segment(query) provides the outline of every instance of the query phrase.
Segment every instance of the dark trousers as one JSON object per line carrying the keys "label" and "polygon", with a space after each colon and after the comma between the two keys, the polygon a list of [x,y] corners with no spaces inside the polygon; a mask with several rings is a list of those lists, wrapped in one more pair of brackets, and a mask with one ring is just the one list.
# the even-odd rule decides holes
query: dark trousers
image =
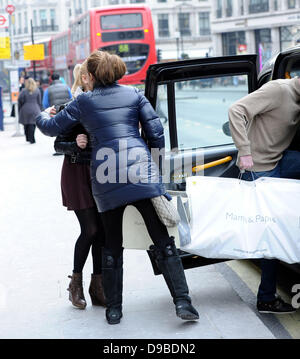
{"label": "dark trousers", "polygon": [[[173,242],[169,237],[167,229],[160,220],[154,208],[150,199],[144,199],[130,204],[138,209],[144,220],[149,234],[154,244],[154,245],[162,249]],[[102,219],[105,235],[105,248],[109,249],[112,254],[117,257],[121,253],[123,242],[122,228],[123,214],[126,206],[122,206],[115,209],[108,211],[102,213]]]}
{"label": "dark trousers", "polygon": [[[270,171],[256,172],[252,172],[246,171],[242,176],[243,180],[251,181],[256,179],[260,177],[274,177],[281,178],[300,179],[300,152],[296,151],[285,151],[282,158],[274,169]],[[276,291],[277,271],[278,261],[274,259],[270,260],[265,259],[261,259],[260,263],[262,272],[261,277],[261,281],[258,292],[257,299],[260,301],[266,302],[273,301],[275,298]]]}
{"label": "dark trousers", "polygon": [[24,129],[26,140],[26,141],[31,143],[35,143],[35,135],[34,137],[36,125],[34,124],[26,124],[28,125],[24,125]]}

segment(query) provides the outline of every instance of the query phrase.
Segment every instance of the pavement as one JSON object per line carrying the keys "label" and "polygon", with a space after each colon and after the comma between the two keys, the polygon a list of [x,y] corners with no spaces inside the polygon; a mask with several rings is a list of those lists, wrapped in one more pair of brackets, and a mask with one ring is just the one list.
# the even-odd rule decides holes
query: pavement
{"label": "pavement", "polygon": [[24,136],[12,137],[15,131],[12,119],[6,118],[5,132],[0,132],[0,234],[1,241],[0,250],[0,338],[44,339],[102,339],[165,339],[265,338],[289,337],[281,326],[276,333],[239,294],[237,282],[232,282],[228,273],[232,271],[225,263],[187,270],[185,271],[194,305],[199,310],[200,318],[198,322],[185,322],[176,317],[173,303],[162,276],[154,276],[147,254],[141,250],[124,250],[124,309],[121,324],[112,326],[106,324],[104,307],[92,307],[88,292],[92,264],[90,256],[84,270],[84,288],[88,305],[85,311],[73,308],[68,300],[67,289],[72,268],[74,245],[79,232],[79,226],[74,213],[66,210],[61,204],[60,181],[60,174],[63,156],[52,156],[54,139],[43,136],[37,129],[36,134],[36,144],[31,145],[25,142]]}

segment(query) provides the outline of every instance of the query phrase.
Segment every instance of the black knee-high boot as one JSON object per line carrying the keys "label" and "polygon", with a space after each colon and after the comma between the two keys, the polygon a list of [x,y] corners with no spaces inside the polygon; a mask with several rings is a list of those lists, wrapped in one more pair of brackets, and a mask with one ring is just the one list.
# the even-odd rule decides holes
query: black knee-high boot
{"label": "black knee-high boot", "polygon": [[184,320],[195,320],[199,319],[199,315],[196,309],[192,306],[188,288],[181,260],[179,256],[173,239],[171,244],[166,246],[165,248],[161,249],[153,245],[150,248],[156,261],[158,267],[162,273],[172,296],[175,305],[176,311],[177,316]]}
{"label": "black knee-high boot", "polygon": [[117,257],[112,254],[107,248],[103,248],[102,255],[103,260],[102,263],[103,267],[102,272],[102,282],[105,294],[106,300],[106,318],[109,324],[119,324],[122,317],[122,302],[123,280],[123,249]]}

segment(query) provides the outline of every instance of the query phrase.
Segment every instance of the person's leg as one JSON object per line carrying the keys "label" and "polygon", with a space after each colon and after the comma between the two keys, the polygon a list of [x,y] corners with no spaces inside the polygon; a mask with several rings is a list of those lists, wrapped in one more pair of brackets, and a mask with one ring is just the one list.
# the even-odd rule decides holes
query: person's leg
{"label": "person's leg", "polygon": [[[293,308],[276,295],[277,272],[278,264],[278,260],[274,259],[260,259],[261,275],[261,283],[260,283],[257,295],[257,309],[262,313],[288,313],[293,311]],[[274,169],[270,171],[258,172],[253,172],[255,179],[262,177],[268,177],[281,178],[281,161]],[[247,171],[243,174],[242,179],[248,181],[252,181],[253,178],[250,172]]]}
{"label": "person's leg", "polygon": [[94,237],[94,239],[92,243],[92,249],[93,269],[93,274],[101,274],[102,272],[102,247],[104,246],[105,242],[105,234],[104,227],[102,221],[101,212],[100,214],[95,206],[94,211],[94,216],[95,214],[94,220],[96,221],[98,229],[98,235]]}
{"label": "person's leg", "polygon": [[33,142],[31,143],[35,143],[36,142],[35,138],[35,134],[36,126],[34,123],[32,126],[32,138]]}
{"label": "person's leg", "polygon": [[261,282],[259,288],[257,297],[258,301],[265,302],[270,302],[275,300],[276,296],[276,289],[277,267],[277,260],[262,259],[260,260],[261,274]]}
{"label": "person's leg", "polygon": [[102,268],[103,284],[106,301],[106,318],[109,324],[119,324],[122,317],[122,302],[123,280],[123,249],[122,245],[123,241],[122,230],[123,214],[126,206],[124,206],[105,212],[101,213],[102,222],[105,234],[105,244],[102,253]]}
{"label": "person's leg", "polygon": [[150,249],[156,261],[158,267],[161,271],[172,296],[176,311],[177,316],[185,320],[194,320],[199,319],[199,315],[195,308],[192,305],[182,263],[177,251],[173,238],[169,236],[167,229],[165,226],[160,220],[150,199],[147,199],[136,202],[132,204],[139,210],[145,222],[149,234],[154,244]]}
{"label": "person's leg", "polygon": [[[74,258],[74,265],[73,272],[77,273],[81,273],[85,264],[87,258],[91,247],[98,239],[99,233],[98,221],[97,208],[87,208],[89,209],[76,210],[75,213],[79,222],[81,231],[80,235],[75,245]],[[100,248],[99,253],[95,250],[96,261],[101,264],[101,247],[97,247]],[[100,243],[100,237],[99,240]]]}
{"label": "person's leg", "polygon": [[23,125],[24,127],[24,131],[25,137],[27,142],[29,142],[28,133],[28,125]]}
{"label": "person's leg", "polygon": [[94,238],[92,244],[92,248],[93,272],[91,275],[91,280],[89,288],[89,293],[91,297],[92,305],[105,306],[105,298],[103,286],[102,269],[102,251],[104,244],[105,240],[104,229],[102,221],[101,213],[98,212],[95,206],[92,216],[94,222],[97,223],[98,230],[98,234]]}
{"label": "person's leg", "polygon": [[35,142],[35,136],[34,138],[35,129],[36,125],[32,124],[29,124],[28,127],[28,139],[31,144],[34,144]]}
{"label": "person's leg", "polygon": [[76,210],[75,213],[78,219],[80,226],[81,232],[79,237],[75,245],[74,256],[74,264],[72,276],[69,276],[71,279],[68,290],[69,292],[69,299],[75,307],[82,309],[86,308],[86,302],[83,291],[82,280],[82,271],[84,266],[91,246],[94,239],[98,233],[97,218],[95,215],[95,208],[90,208],[88,209]]}
{"label": "person's leg", "polygon": [[[258,290],[257,299],[259,301],[274,301],[276,293],[276,289],[277,275],[276,277],[277,269],[277,260],[260,259],[261,275],[261,282]],[[261,177],[280,177],[279,167],[277,165],[273,170],[269,171],[257,172],[253,172],[247,171],[242,175],[242,179],[248,181],[252,181]]]}

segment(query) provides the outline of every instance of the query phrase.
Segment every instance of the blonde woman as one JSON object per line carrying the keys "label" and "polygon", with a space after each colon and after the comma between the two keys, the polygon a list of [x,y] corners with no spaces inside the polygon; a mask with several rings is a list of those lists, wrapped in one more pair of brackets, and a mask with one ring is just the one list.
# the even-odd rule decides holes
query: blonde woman
{"label": "blonde woman", "polygon": [[[61,182],[62,197],[63,205],[69,210],[74,211],[78,220],[80,226],[81,232],[76,242],[74,253],[73,271],[68,289],[69,293],[69,299],[74,307],[84,310],[87,304],[84,295],[82,283],[82,273],[90,248],[92,252],[93,270],[89,291],[93,305],[105,306],[105,299],[102,287],[102,260],[101,262],[102,246],[104,243],[104,232],[100,216],[97,210],[92,194],[90,172],[90,153],[87,134],[83,126],[79,124],[66,134],[59,135],[55,141],[55,151],[65,155],[62,169]],[[90,89],[88,85],[86,63],[80,65],[76,65],[73,72],[74,80],[74,84],[71,91],[74,99],[80,94]]]}
{"label": "blonde woman", "polygon": [[24,125],[24,130],[27,142],[31,144],[35,144],[35,127],[36,129],[35,120],[36,116],[40,113],[42,109],[41,96],[39,91],[35,82],[32,78],[26,79],[25,88],[21,92],[18,99],[19,118],[19,122]]}

